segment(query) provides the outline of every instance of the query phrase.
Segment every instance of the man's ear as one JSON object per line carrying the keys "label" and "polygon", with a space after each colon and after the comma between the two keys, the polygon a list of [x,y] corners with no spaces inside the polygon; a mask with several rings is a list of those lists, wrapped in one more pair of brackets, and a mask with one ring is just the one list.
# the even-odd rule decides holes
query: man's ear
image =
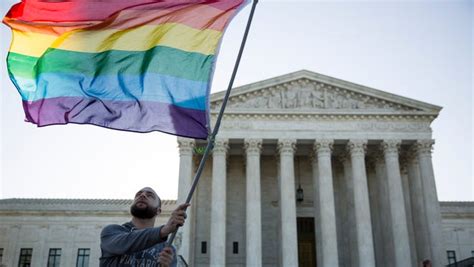
{"label": "man's ear", "polygon": [[158,208],[156,213],[158,216],[161,212],[161,208],[162,207]]}

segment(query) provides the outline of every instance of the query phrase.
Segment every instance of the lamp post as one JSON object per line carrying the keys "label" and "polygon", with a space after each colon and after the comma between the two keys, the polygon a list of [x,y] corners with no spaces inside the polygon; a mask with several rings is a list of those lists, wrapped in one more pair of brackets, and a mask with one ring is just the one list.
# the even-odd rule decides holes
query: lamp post
{"label": "lamp post", "polygon": [[296,191],[296,199],[299,203],[303,202],[304,198],[304,194],[303,190],[301,186],[300,179],[299,164],[299,160],[300,159],[296,158],[297,163],[296,168],[296,174],[298,178],[298,187]]}

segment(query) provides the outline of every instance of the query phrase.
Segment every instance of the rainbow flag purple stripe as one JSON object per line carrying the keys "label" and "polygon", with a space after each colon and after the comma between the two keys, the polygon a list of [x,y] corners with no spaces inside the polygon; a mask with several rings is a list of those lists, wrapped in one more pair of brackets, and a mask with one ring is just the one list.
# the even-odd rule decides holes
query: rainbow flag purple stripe
{"label": "rainbow flag purple stripe", "polygon": [[181,136],[206,139],[210,131],[208,106],[210,87],[218,49],[225,29],[232,19],[249,0],[127,0],[113,0],[101,1],[87,0],[46,2],[39,0],[24,0],[13,6],[3,21],[12,29],[13,37],[7,60],[9,75],[21,95],[27,121],[42,126],[71,123],[96,125],[114,129],[141,132],[160,131]]}

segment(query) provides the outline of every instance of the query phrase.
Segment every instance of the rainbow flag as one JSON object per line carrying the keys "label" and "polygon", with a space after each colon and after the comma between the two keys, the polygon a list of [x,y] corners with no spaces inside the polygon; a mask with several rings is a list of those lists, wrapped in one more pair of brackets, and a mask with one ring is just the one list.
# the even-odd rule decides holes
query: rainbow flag
{"label": "rainbow flag", "polygon": [[9,76],[21,95],[27,121],[42,126],[67,123],[90,124],[121,130],[141,132],[160,131],[181,136],[205,139],[210,132],[209,105],[209,93],[218,50],[224,31],[231,20],[249,0],[72,0],[67,1],[49,0],[24,0],[11,8],[3,21],[12,29],[13,37],[7,60]]}

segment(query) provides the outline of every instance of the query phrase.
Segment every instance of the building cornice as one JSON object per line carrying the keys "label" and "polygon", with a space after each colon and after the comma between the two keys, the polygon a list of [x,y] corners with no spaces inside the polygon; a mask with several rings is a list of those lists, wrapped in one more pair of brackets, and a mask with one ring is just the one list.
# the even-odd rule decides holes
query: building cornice
{"label": "building cornice", "polygon": [[474,219],[474,202],[469,201],[463,202],[455,201],[451,202],[441,201],[440,204],[440,209],[441,215],[443,219]]}
{"label": "building cornice", "polygon": [[[363,120],[372,119],[393,121],[394,120],[408,120],[406,119],[425,121],[431,121],[435,119],[437,115],[429,112],[421,113],[397,113],[363,112],[353,111],[355,112],[340,111],[315,113],[316,112],[294,111],[275,111],[271,113],[263,111],[227,110],[223,118],[238,118],[244,120],[257,118],[274,120],[273,119],[283,120],[288,119],[310,119],[345,120],[349,119],[354,120],[354,119]],[[211,112],[212,119],[216,119],[217,113]]]}
{"label": "building cornice", "polygon": [[[383,91],[365,86],[353,83],[332,77],[305,70],[301,70],[296,72],[291,73],[272,78],[242,86],[233,89],[230,98],[242,95],[246,95],[265,88],[280,86],[301,80],[309,82],[317,82],[340,89],[349,91],[355,94],[360,94],[369,97],[378,99],[382,101],[390,102],[416,109],[420,109],[424,111],[430,111],[436,115],[441,111],[442,107],[405,97],[393,94]],[[210,98],[211,103],[217,103],[224,98],[225,92],[222,91],[217,93],[212,94]]]}
{"label": "building cornice", "polygon": [[[119,214],[125,212],[127,215],[133,200],[131,199],[38,199],[28,198],[24,199],[20,198],[11,198],[9,199],[0,199],[0,214],[6,214],[23,213],[31,212],[35,213],[42,212],[49,212],[52,214],[60,213],[65,214],[78,214],[82,216],[83,213],[101,213],[106,212],[109,214],[115,212]],[[176,200],[162,200],[162,209],[164,213],[172,209],[176,206]]]}

